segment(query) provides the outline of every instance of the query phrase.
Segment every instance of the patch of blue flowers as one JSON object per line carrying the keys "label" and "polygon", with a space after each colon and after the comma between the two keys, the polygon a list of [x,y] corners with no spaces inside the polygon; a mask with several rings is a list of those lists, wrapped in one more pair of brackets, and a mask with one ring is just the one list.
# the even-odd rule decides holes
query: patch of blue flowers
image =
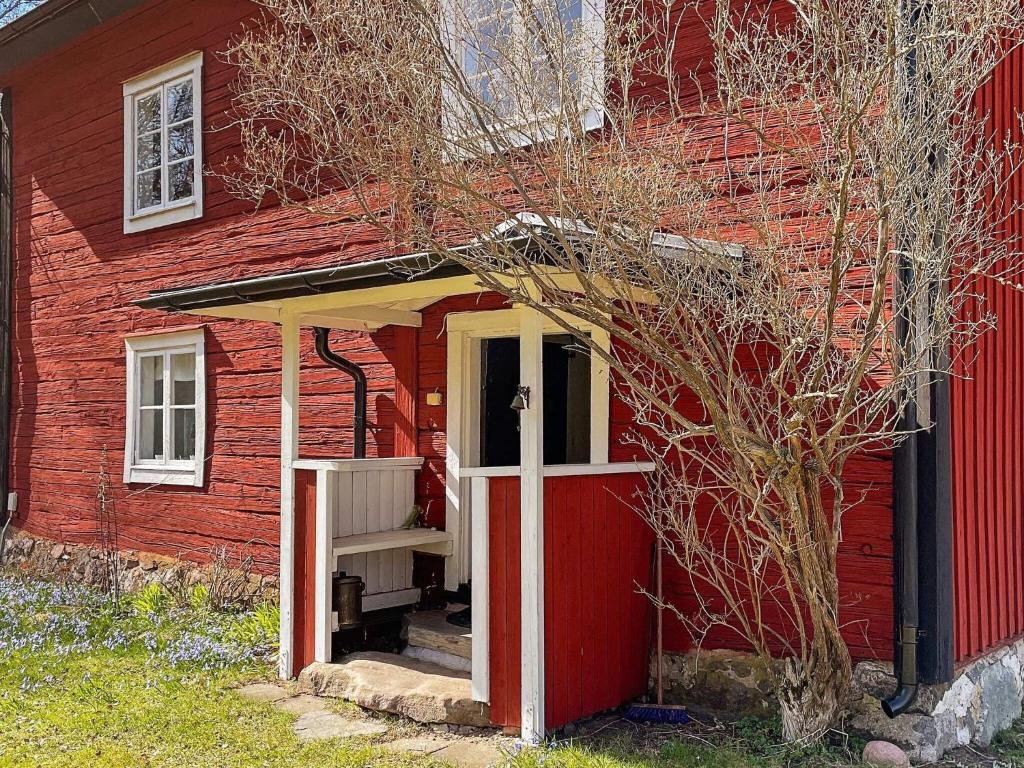
{"label": "patch of blue flowers", "polygon": [[[274,639],[265,628],[273,625],[273,618],[263,615],[276,608],[265,606],[253,613],[224,614],[212,611],[192,594],[178,601],[161,587],[147,587],[145,599],[125,598],[118,604],[102,592],[80,586],[56,584],[0,572],[0,665],[39,654],[57,658],[103,650],[110,652],[144,651],[152,661],[173,666],[212,670],[265,661],[275,654]],[[46,679],[25,679],[25,686],[47,685]]]}

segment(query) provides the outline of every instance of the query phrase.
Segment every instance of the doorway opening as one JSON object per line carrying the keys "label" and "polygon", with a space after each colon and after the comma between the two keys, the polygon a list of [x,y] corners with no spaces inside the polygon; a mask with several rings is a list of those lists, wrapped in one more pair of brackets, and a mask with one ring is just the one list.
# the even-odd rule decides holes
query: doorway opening
{"label": "doorway opening", "polygon": [[[591,429],[591,357],[586,346],[569,334],[544,335],[543,344],[543,379],[544,465],[586,463],[590,461]],[[520,372],[520,340],[516,337],[481,339],[480,368],[480,467],[519,466],[520,460],[519,413],[511,407],[518,388]]]}

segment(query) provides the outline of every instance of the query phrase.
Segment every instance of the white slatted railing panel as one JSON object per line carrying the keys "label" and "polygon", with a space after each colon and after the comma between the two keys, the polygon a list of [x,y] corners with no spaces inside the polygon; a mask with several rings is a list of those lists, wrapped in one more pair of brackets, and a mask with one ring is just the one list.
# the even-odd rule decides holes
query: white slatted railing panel
{"label": "white slatted railing panel", "polygon": [[[336,485],[337,504],[334,513],[334,537],[340,537],[399,529],[408,517],[414,504],[415,484],[415,468],[397,468],[368,469],[364,471],[331,472],[329,476]],[[366,584],[366,596],[412,588],[413,554],[407,548],[342,556],[339,560],[338,569],[350,575],[359,575]]]}

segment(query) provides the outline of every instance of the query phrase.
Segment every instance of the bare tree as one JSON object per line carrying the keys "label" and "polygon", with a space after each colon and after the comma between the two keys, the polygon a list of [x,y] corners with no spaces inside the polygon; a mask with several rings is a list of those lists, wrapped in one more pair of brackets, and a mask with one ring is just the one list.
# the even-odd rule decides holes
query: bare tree
{"label": "bare tree", "polygon": [[0,0],[0,26],[3,26],[34,7],[39,4],[42,0]]}
{"label": "bare tree", "polygon": [[[862,499],[846,492],[845,474],[850,457],[889,451],[916,425],[900,420],[906,404],[988,323],[978,281],[1012,279],[1017,264],[998,236],[1006,218],[982,205],[1019,164],[1016,147],[993,148],[972,97],[1024,24],[1018,0],[794,0],[773,5],[623,0],[593,6],[594,0],[478,0],[466,3],[359,0],[260,0],[266,16],[237,40],[228,55],[239,66],[236,106],[243,151],[222,173],[235,194],[260,202],[267,197],[341,220],[370,222],[403,247],[461,259],[486,286],[559,322],[571,333],[582,320],[612,335],[610,353],[575,331],[614,371],[619,394],[636,414],[635,440],[658,464],[650,492],[639,506],[702,598],[693,611],[671,606],[699,643],[716,626],[738,633],[771,673],[787,739],[814,740],[840,717],[852,673],[836,567],[845,518]],[[449,251],[472,238],[473,248]]]}

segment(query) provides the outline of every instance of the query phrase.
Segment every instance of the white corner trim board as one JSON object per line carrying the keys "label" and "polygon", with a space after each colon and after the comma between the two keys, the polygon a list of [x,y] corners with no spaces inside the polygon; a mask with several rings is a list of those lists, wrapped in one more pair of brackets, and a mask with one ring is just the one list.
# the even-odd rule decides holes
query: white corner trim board
{"label": "white corner trim board", "polygon": [[294,567],[294,518],[295,480],[293,463],[298,453],[299,413],[299,325],[294,315],[283,315],[280,329],[282,343],[281,382],[281,401],[280,560],[280,632],[279,675],[283,680],[292,677],[294,604],[293,595]]}

